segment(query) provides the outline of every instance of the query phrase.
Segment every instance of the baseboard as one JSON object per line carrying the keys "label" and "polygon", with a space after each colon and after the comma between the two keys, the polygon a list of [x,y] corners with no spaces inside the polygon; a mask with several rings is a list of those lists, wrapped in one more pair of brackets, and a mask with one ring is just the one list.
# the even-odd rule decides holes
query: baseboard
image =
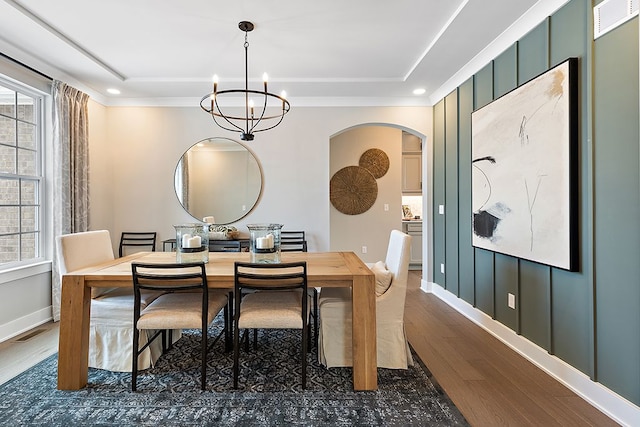
{"label": "baseboard", "polygon": [[30,330],[47,322],[52,320],[52,309],[51,306],[37,311],[4,324],[0,325],[0,342],[3,342]]}
{"label": "baseboard", "polygon": [[577,394],[618,423],[627,426],[637,425],[637,422],[640,418],[640,408],[631,402],[597,382],[591,380],[588,376],[515,332],[451,293],[436,283],[421,280],[421,290],[434,295],[495,337]]}

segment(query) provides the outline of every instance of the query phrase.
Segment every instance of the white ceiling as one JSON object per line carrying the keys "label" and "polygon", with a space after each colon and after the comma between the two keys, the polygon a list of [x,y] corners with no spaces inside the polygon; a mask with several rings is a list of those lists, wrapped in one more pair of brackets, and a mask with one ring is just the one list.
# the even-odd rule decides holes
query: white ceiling
{"label": "white ceiling", "polygon": [[[55,78],[74,85],[105,105],[196,105],[200,98],[211,90],[211,77],[215,72],[220,78],[219,89],[240,88],[244,83],[244,33],[238,29],[238,23],[245,19],[254,23],[256,29],[248,34],[250,86],[260,89],[263,71],[269,73],[269,90],[278,93],[285,88],[292,105],[432,105],[516,40],[564,4],[567,0],[280,0],[187,1],[149,0],[0,0],[0,52]],[[427,93],[418,97],[411,93],[416,88],[424,88]],[[118,88],[122,94],[115,96],[107,93],[107,88]]]}

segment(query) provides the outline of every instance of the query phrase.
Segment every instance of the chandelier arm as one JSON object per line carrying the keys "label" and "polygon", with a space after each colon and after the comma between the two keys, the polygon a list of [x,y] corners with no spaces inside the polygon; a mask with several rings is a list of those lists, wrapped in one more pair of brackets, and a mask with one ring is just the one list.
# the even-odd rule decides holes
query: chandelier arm
{"label": "chandelier arm", "polygon": [[[210,103],[211,97],[214,94],[208,94],[201,99],[200,106],[202,110],[209,114],[212,118],[215,124],[223,129],[235,132],[236,131],[241,131],[243,130],[234,123],[227,119],[227,117],[220,113],[216,113],[214,108],[213,110],[213,103]],[[216,116],[223,118],[234,128],[230,128],[225,126],[221,123],[216,120]],[[211,108],[206,107],[211,104]],[[207,101],[206,106],[205,105],[205,100]]]}
{"label": "chandelier arm", "polygon": [[[284,114],[282,114],[277,122],[271,126],[266,128],[256,130],[254,131],[252,128],[252,132],[255,132],[255,133],[264,131],[272,129],[279,125],[282,121],[284,117]],[[277,116],[273,116],[274,118]]]}
{"label": "chandelier arm", "polygon": [[[218,126],[223,128],[224,129],[232,131],[238,130],[242,132],[242,128],[237,125],[230,120],[227,116],[222,113],[220,107],[218,103],[218,98],[216,95],[214,103],[215,104],[215,108],[218,112],[218,114],[216,114],[212,109],[212,113],[211,115],[214,121]],[[221,125],[216,119],[216,116],[223,118],[227,123],[235,128],[236,129],[231,129]]]}
{"label": "chandelier arm", "polygon": [[249,132],[253,132],[254,130],[259,124],[262,120],[265,114],[267,108],[268,100],[270,94],[265,90],[263,93],[264,102],[262,110],[260,116],[256,122],[254,124],[253,119],[253,114],[252,117],[252,125],[249,131]]}

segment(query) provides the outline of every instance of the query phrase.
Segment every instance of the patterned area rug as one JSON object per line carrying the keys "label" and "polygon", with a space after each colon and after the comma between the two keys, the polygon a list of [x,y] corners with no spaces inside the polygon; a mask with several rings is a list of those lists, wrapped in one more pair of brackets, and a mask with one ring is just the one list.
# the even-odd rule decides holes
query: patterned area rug
{"label": "patterned area rug", "polygon": [[[258,351],[240,352],[241,366],[239,390],[232,389],[233,352],[225,353],[222,339],[209,350],[206,392],[200,390],[199,331],[186,330],[174,347],[160,358],[154,368],[139,373],[137,393],[130,392],[131,374],[89,369],[89,387],[73,392],[56,390],[57,355],[52,356],[0,387],[0,424],[10,426],[42,425],[47,426],[267,426],[290,425],[321,426],[451,426],[468,425],[448,397],[431,381],[429,372],[419,363],[408,370],[379,369],[379,390],[369,392],[353,392],[350,368],[324,368],[318,363],[315,347],[308,356],[307,389],[301,389],[301,369],[299,361],[299,331],[265,330],[258,334]],[[214,337],[218,331],[214,324],[209,336]]]}

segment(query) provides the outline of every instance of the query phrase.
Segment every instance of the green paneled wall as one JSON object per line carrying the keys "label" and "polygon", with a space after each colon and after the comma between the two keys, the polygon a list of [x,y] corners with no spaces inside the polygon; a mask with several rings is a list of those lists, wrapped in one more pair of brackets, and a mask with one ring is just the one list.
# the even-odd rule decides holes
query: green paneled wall
{"label": "green paneled wall", "polygon": [[[640,401],[640,219],[640,166],[638,17],[593,42],[591,0],[572,0],[501,54],[434,107],[434,281],[495,319],[637,405]],[[568,58],[579,57],[579,207],[578,211],[580,272],[571,272],[471,247],[471,112]],[[507,307],[507,293],[516,295],[516,310]],[[446,204],[446,216],[438,215],[438,204]],[[440,274],[440,263],[446,265],[446,275]]]}
{"label": "green paneled wall", "polygon": [[[518,332],[541,347],[551,351],[550,289],[550,279],[549,268],[542,265],[524,260],[520,260],[519,267],[518,310],[520,321]],[[549,19],[547,19],[518,42],[518,57],[517,61],[518,85],[523,84],[547,70],[549,66]],[[527,304],[522,304],[523,300]]]}
{"label": "green paneled wall", "polygon": [[[475,295],[476,307],[494,318],[494,258],[493,253],[482,249],[474,249]],[[487,104],[493,100],[493,63],[491,63],[474,75],[474,102],[475,110]],[[460,197],[465,197],[471,199],[470,188],[465,191],[461,189]],[[464,118],[470,122],[471,118]]]}
{"label": "green paneled wall", "polygon": [[[459,296],[471,305],[475,305],[474,274],[474,250],[472,246],[472,238],[471,197],[460,197],[458,201],[458,240]],[[467,192],[471,185],[471,122],[470,117],[473,110],[473,79],[469,79],[458,89],[458,184],[460,189]]]}
{"label": "green paneled wall", "polygon": [[591,182],[593,177],[590,125],[592,121],[590,94],[590,64],[593,60],[589,46],[593,38],[592,9],[589,1],[573,0],[550,18],[549,58],[551,67],[570,57],[580,57],[579,67],[580,129],[579,160],[580,164],[579,195],[580,229],[579,236],[580,272],[570,273],[556,269],[551,269],[551,352],[591,377],[595,380],[595,373],[593,365],[594,354],[593,303],[593,291],[591,245],[593,238],[593,228],[591,224],[592,198]]}
{"label": "green paneled wall", "polygon": [[[494,275],[494,294],[495,302],[494,315],[495,319],[504,324],[515,331],[519,331],[517,315],[517,311],[508,307],[508,294],[512,294],[517,297],[518,293],[518,260],[516,258],[501,254],[494,254],[494,261],[495,270]],[[517,45],[513,45],[494,60],[493,69],[493,99],[496,99],[517,87]]]}
{"label": "green paneled wall", "polygon": [[433,273],[434,281],[446,287],[445,275],[441,273],[440,265],[445,262],[445,216],[439,214],[438,205],[445,205],[445,120],[444,101],[443,101],[434,106],[434,143],[433,172],[433,267],[434,271]]}
{"label": "green paneled wall", "polygon": [[[446,238],[457,241],[458,239],[458,225],[459,221],[458,212],[458,143],[458,109],[457,90],[445,98],[445,137],[447,141],[456,141],[456,143],[449,143],[445,144],[445,158],[446,162],[445,177],[445,230]],[[446,245],[445,254],[445,282],[447,290],[457,296],[459,295],[458,272],[458,243],[450,245]]]}
{"label": "green paneled wall", "polygon": [[640,227],[640,160],[638,118],[640,114],[638,105],[638,22],[637,18],[604,35],[595,42],[594,95],[594,180],[595,268],[597,344],[596,361],[597,380],[638,404],[640,399]]}

